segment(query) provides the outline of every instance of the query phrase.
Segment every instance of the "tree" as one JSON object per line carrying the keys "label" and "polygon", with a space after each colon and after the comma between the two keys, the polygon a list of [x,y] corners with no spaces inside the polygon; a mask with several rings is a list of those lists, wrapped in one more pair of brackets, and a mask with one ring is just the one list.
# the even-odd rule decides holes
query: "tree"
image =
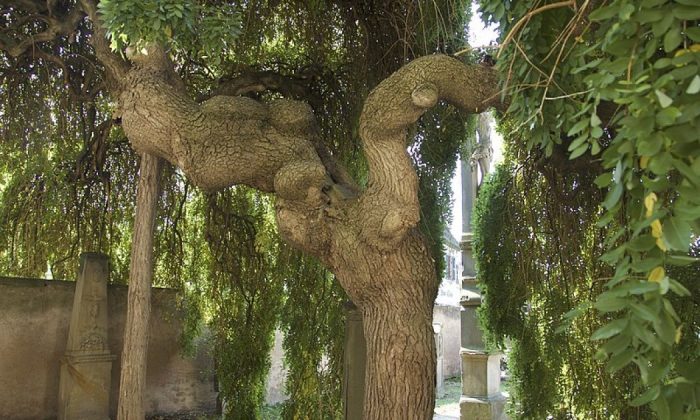
{"label": "tree", "polygon": [[[486,289],[485,319],[496,339],[513,338],[520,414],[529,417],[563,416],[648,417],[653,409],[659,418],[697,418],[699,381],[697,278],[697,249],[700,230],[700,108],[698,104],[700,52],[700,8],[697,1],[512,1],[482,0],[481,5],[486,19],[501,26],[502,42],[496,55],[510,105],[501,123],[513,168],[502,168],[485,189],[484,201],[480,202],[475,248],[481,277]],[[601,345],[592,348],[589,338]]]}
{"label": "tree", "polygon": [[[136,10],[136,2],[101,2],[115,48],[127,46],[125,58],[110,47],[94,2],[83,0],[78,3],[55,4],[27,1],[11,2],[12,11],[23,11],[7,21],[9,26],[18,31],[0,45],[12,58],[27,55],[36,43],[73,37],[80,25],[92,25],[92,31],[79,31],[81,48],[89,41],[104,72],[109,97],[117,103],[116,115],[133,148],[147,161],[149,156],[163,158],[179,168],[196,186],[213,192],[233,185],[245,185],[276,195],[276,218],[280,234],[288,243],[317,258],[333,272],[362,313],[368,346],[368,364],[366,376],[365,418],[431,418],[434,401],[435,352],[431,322],[433,305],[438,283],[430,243],[420,231],[419,180],[407,150],[407,132],[427,109],[444,100],[469,112],[481,112],[498,101],[496,74],[490,67],[464,64],[442,54],[414,60],[381,82],[369,95],[359,118],[358,130],[369,168],[369,179],[365,187],[357,183],[322,142],[317,119],[308,103],[290,99],[262,102],[248,97],[214,95],[199,102],[192,98],[182,77],[165,44],[196,48],[209,54],[216,51],[216,41],[192,47],[186,34],[193,31],[191,18],[200,11],[188,3],[183,6],[162,2],[146,3],[144,14],[128,15]],[[202,25],[202,39],[215,41],[219,25]],[[74,69],[59,58],[59,65],[68,81]],[[42,53],[47,61],[63,55],[61,50]],[[201,19],[222,23],[221,15],[214,14]],[[158,27],[145,18],[154,17]],[[242,89],[257,89],[247,84]]]}

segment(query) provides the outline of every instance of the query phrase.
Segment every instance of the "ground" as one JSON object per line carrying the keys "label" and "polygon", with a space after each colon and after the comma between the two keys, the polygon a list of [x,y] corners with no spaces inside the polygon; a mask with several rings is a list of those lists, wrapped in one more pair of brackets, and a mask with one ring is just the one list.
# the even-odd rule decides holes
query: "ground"
{"label": "ground", "polygon": [[444,385],[445,394],[440,398],[436,399],[434,420],[444,420],[459,419],[460,415],[459,408],[459,401],[461,394],[461,379],[458,375],[457,377],[446,379]]}
{"label": "ground", "polygon": [[[445,379],[445,394],[440,398],[436,399],[434,420],[448,420],[459,419],[459,401],[461,393],[461,384],[460,377]],[[206,415],[188,414],[180,416],[157,416],[148,418],[151,420],[188,420],[192,419],[201,420],[219,420],[221,416],[215,415]],[[281,419],[282,408],[281,404],[271,406],[265,405],[262,410],[262,420],[277,420]]]}

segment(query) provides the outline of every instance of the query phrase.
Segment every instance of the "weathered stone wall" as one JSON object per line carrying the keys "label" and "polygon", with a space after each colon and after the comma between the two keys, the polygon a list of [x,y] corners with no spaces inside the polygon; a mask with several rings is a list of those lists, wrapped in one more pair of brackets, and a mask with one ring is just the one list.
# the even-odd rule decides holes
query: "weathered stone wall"
{"label": "weathered stone wall", "polygon": [[435,305],[433,313],[433,322],[438,322],[442,324],[443,347],[443,373],[445,378],[455,377],[460,375],[460,318],[460,308],[455,306],[439,305]]}
{"label": "weathered stone wall", "polygon": [[[0,419],[48,419],[57,417],[60,360],[65,352],[75,286],[75,282],[37,280],[0,277]],[[181,327],[174,290],[154,289],[149,343],[146,408],[148,414],[157,414],[198,411],[214,412],[216,403],[213,364],[207,345],[200,345],[195,356],[188,357],[181,354],[179,342]],[[117,357],[112,367],[110,411],[115,417],[119,382],[120,360],[127,303],[127,287],[111,285],[108,290],[109,320],[109,349]]]}

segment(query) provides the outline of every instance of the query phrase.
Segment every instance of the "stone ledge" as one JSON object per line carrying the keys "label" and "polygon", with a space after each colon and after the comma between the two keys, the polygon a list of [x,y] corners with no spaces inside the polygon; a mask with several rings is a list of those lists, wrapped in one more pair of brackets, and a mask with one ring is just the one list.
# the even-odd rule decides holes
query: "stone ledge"
{"label": "stone ledge", "polygon": [[486,398],[467,397],[462,396],[459,403],[460,407],[460,418],[463,420],[509,420],[505,410],[505,405],[507,401],[507,397],[503,394],[499,394]]}

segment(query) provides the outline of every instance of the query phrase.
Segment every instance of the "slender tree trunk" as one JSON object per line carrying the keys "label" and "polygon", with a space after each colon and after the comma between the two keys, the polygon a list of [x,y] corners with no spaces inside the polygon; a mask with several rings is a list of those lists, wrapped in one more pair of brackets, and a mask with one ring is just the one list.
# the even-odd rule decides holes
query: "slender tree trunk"
{"label": "slender tree trunk", "polygon": [[366,303],[362,309],[364,330],[367,346],[367,365],[365,383],[364,420],[403,419],[427,420],[433,417],[435,395],[436,357],[432,324],[432,302],[421,302],[420,296],[405,294],[388,295],[380,302]]}
{"label": "slender tree trunk", "polygon": [[137,189],[137,201],[131,253],[127,317],[125,326],[124,345],[122,353],[118,411],[118,419],[123,420],[143,419],[145,417],[143,403],[146,384],[146,372],[148,329],[151,307],[151,286],[153,271],[153,238],[159,192],[159,178],[162,161],[157,156],[147,153],[141,154],[140,173]]}

